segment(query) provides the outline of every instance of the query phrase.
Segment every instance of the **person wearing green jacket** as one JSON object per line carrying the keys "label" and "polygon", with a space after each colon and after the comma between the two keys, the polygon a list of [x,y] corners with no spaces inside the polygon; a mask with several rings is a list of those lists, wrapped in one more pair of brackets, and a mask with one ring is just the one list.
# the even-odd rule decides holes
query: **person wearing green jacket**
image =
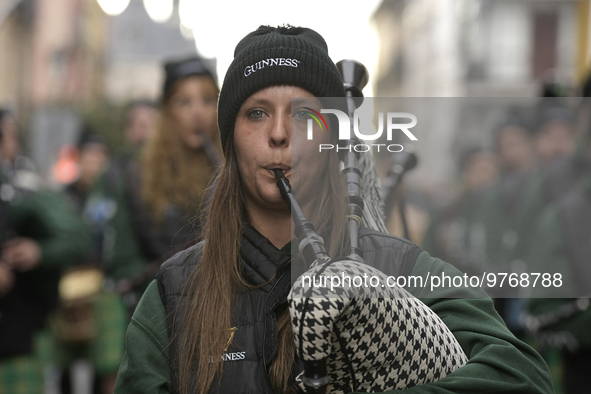
{"label": "person wearing green jacket", "polygon": [[78,264],[86,255],[89,245],[89,237],[82,222],[67,203],[64,195],[48,190],[34,190],[36,175],[19,167],[25,158],[17,157],[18,149],[17,128],[9,113],[0,110],[0,147],[1,177],[0,220],[1,224],[0,245],[0,392],[38,393],[43,391],[44,383],[43,356],[40,352],[38,339],[44,328],[48,313],[58,304],[58,283],[61,273],[65,268]]}
{"label": "person wearing green jacket", "polygon": [[[337,143],[338,134],[312,122],[309,113],[322,110],[318,97],[345,97],[343,81],[328,52],[324,39],[315,31],[301,27],[279,27],[261,26],[240,41],[222,87],[218,107],[218,121],[225,161],[216,179],[205,229],[204,241],[176,255],[162,266],[155,281],[150,284],[138,306],[128,329],[126,354],[120,367],[115,391],[119,393],[275,393],[292,392],[303,365],[295,355],[291,320],[287,300],[291,282],[287,280],[291,266],[292,216],[282,197],[274,173],[281,172],[289,179],[304,213],[316,227],[331,256],[348,255],[348,238],[346,189],[335,150],[318,155],[318,143]],[[440,380],[408,388],[409,393],[552,393],[552,385],[546,365],[537,353],[512,335],[494,310],[491,300],[481,290],[453,288],[434,293],[428,288],[418,285],[407,289],[436,313],[458,341],[468,359],[467,363]],[[386,269],[394,275],[413,275],[425,280],[430,276],[462,274],[451,266],[430,256],[409,241],[361,227],[358,246],[367,264]],[[430,352],[429,344],[423,343],[422,351]],[[306,124],[312,126],[312,133],[306,133]],[[357,327],[361,331],[370,331],[372,327]],[[293,263],[300,258],[295,253]]]}
{"label": "person wearing green jacket", "polygon": [[[470,360],[468,364],[438,382],[413,387],[404,391],[410,393],[489,393],[493,392],[512,393],[554,393],[545,363],[533,349],[513,336],[495,311],[492,302],[481,291],[471,290],[464,299],[454,298],[429,298],[429,292],[424,289],[415,289],[412,293],[439,315],[454,334]],[[156,280],[147,289],[133,317],[127,332],[127,350],[121,365],[116,389],[117,393],[172,393],[171,362],[169,349],[170,341],[167,329],[167,315],[161,299]],[[435,275],[444,271],[449,274],[451,267],[422,251],[411,274],[425,278],[428,272]],[[237,381],[235,385],[240,386],[241,382]]]}
{"label": "person wearing green jacket", "polygon": [[591,367],[591,311],[590,303],[591,291],[591,241],[591,141],[587,141],[584,151],[587,159],[586,172],[572,188],[543,211],[535,227],[536,231],[532,234],[528,256],[528,261],[532,266],[531,271],[552,273],[552,275],[560,275],[560,285],[537,289],[529,301],[529,314],[527,320],[527,327],[533,334],[541,347],[560,352],[563,368],[561,383],[566,394],[579,393],[591,393],[591,378],[589,374]]}

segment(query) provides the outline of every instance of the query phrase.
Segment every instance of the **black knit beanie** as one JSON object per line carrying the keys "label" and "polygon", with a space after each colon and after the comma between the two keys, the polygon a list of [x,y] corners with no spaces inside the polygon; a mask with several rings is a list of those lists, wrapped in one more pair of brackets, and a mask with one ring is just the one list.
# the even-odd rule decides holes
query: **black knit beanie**
{"label": "black knit beanie", "polygon": [[328,49],[323,37],[313,30],[301,27],[279,27],[261,26],[255,31],[250,33],[237,44],[234,54],[234,59],[228,70],[223,83],[218,104],[218,121],[223,150],[233,130],[237,114],[243,102],[254,93],[266,87],[278,85],[291,85],[301,87],[317,97],[344,97],[345,93],[342,79],[335,65],[328,55]]}
{"label": "black knit beanie", "polygon": [[165,79],[162,91],[162,98],[164,101],[171,92],[171,91],[176,82],[189,76],[196,75],[205,75],[210,77],[217,86],[216,60],[217,59],[204,59],[195,56],[186,59],[175,61],[167,61],[164,65],[165,75]]}

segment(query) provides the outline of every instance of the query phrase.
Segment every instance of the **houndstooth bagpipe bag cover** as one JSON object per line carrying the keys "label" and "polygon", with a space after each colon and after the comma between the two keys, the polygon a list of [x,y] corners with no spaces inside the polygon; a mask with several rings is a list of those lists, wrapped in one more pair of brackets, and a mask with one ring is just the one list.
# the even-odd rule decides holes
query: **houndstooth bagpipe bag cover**
{"label": "houndstooth bagpipe bag cover", "polygon": [[[467,363],[467,358],[458,342],[444,322],[427,306],[402,288],[385,286],[356,286],[356,282],[346,282],[338,287],[322,286],[322,278],[338,277],[349,278],[373,276],[379,279],[382,284],[386,283],[387,275],[372,267],[352,260],[319,259],[313,263],[311,268],[299,277],[292,287],[288,299],[294,335],[294,346],[297,354],[304,362],[327,360],[327,373],[330,380],[325,393],[347,393],[352,391],[371,392],[381,392],[394,389],[402,390],[416,385],[437,381]],[[306,393],[302,372],[296,380],[296,384]]]}

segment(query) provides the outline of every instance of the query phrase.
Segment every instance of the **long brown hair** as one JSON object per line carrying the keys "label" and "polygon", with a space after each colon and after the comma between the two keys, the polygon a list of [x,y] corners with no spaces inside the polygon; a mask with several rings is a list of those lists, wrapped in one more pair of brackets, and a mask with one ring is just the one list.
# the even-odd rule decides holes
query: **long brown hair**
{"label": "long brown hair", "polygon": [[[179,135],[175,132],[173,122],[169,110],[171,99],[173,92],[166,96],[161,109],[157,125],[140,158],[142,186],[141,193],[142,199],[151,217],[157,225],[161,223],[166,209],[169,204],[177,206],[187,214],[194,215],[201,206],[205,191],[214,176],[215,167],[208,157],[204,149],[194,150],[187,147],[183,144]],[[218,130],[211,130],[211,135],[215,136],[214,143],[221,150]],[[212,79],[211,83],[216,85]]]}
{"label": "long brown hair", "polygon": [[[228,330],[231,326],[231,306],[236,294],[249,288],[241,276],[238,263],[243,226],[242,220],[245,207],[245,202],[231,134],[226,147],[224,165],[217,177],[205,228],[205,245],[200,263],[190,276],[183,291],[188,300],[179,335],[179,387],[182,394],[187,394],[192,381],[196,382],[196,393],[206,393],[211,387],[216,376],[222,369],[222,358],[228,339]],[[339,169],[339,161],[336,154],[331,154],[326,181],[318,187],[319,200],[309,218],[317,227],[319,234],[329,241],[327,246],[331,256],[337,256],[345,252],[347,234],[345,224],[346,202],[344,181]],[[287,308],[278,319],[279,341],[278,351],[270,366],[269,377],[275,390],[286,390],[294,365],[291,322]],[[196,377],[192,376],[195,361],[198,365]]]}

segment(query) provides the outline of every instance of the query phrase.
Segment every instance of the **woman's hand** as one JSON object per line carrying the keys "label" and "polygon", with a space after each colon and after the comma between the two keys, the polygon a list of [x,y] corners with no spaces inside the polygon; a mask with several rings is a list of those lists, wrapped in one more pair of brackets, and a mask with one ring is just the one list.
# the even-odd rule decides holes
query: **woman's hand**
{"label": "woman's hand", "polygon": [[19,237],[7,241],[2,247],[2,253],[1,260],[7,264],[15,270],[23,272],[29,271],[37,266],[41,260],[42,253],[39,244],[31,238],[23,237]]}

